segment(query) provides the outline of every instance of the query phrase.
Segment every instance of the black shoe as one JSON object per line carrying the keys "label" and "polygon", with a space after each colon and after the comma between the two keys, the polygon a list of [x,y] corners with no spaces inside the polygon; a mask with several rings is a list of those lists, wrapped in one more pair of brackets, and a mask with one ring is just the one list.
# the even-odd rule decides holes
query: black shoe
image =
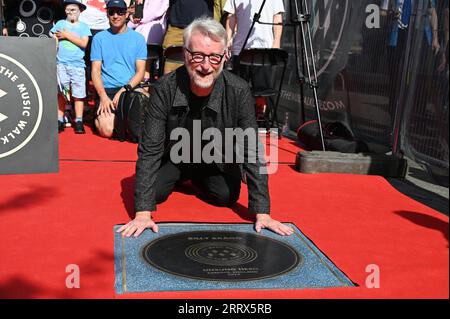
{"label": "black shoe", "polygon": [[58,121],[58,133],[59,133],[63,132],[65,127],[64,122],[60,121]]}
{"label": "black shoe", "polygon": [[76,121],[74,126],[74,130],[75,134],[85,134],[85,130],[84,127],[83,122],[80,121]]}

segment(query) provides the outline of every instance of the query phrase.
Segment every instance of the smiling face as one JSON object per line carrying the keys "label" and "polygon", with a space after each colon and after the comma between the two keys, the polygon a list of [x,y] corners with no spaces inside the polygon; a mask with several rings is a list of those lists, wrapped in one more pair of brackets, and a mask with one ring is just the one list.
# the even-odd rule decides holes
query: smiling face
{"label": "smiling face", "polygon": [[128,13],[127,9],[115,8],[108,8],[107,11],[108,16],[110,25],[112,29],[119,30],[123,29],[126,24],[127,19],[129,14]]}
{"label": "smiling face", "polygon": [[79,17],[81,12],[79,6],[75,4],[67,4],[65,8],[65,12],[69,21],[73,23],[77,21],[78,21]]}
{"label": "smiling face", "polygon": [[191,82],[191,88],[194,93],[199,96],[205,96],[210,94],[213,88],[215,81],[219,76],[223,69],[225,58],[218,64],[212,64],[207,56],[202,62],[197,62],[193,61],[193,55],[188,51],[200,53],[207,55],[212,55],[210,54],[223,55],[225,52],[225,44],[221,41],[217,41],[197,31],[192,33],[189,43],[187,43],[187,50],[184,50],[185,63]]}

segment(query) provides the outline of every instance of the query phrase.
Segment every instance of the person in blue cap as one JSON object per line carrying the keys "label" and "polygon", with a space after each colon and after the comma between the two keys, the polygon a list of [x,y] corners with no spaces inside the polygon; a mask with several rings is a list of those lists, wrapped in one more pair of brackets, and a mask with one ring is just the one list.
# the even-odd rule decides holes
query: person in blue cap
{"label": "person in blue cap", "polygon": [[110,0],[107,4],[107,13],[110,25],[110,28],[95,35],[92,42],[91,53],[92,68],[91,75],[93,84],[98,94],[98,98],[94,123],[96,129],[100,136],[109,138],[113,136],[114,129],[115,111],[118,105],[120,95],[125,91],[127,86],[134,87],[140,83],[144,78],[147,55],[147,48],[145,38],[137,32],[127,27],[127,20],[129,16],[127,5],[123,0]]}
{"label": "person in blue cap", "polygon": [[63,4],[66,15],[66,19],[58,21],[51,30],[57,40],[58,45],[57,62],[57,72],[59,89],[58,102],[58,132],[64,131],[64,110],[66,103],[73,98],[75,107],[75,121],[74,130],[76,134],[84,134],[83,116],[84,102],[86,95],[85,61],[84,62],[85,49],[91,34],[89,26],[79,20],[80,13],[87,7],[77,0],[65,0]]}

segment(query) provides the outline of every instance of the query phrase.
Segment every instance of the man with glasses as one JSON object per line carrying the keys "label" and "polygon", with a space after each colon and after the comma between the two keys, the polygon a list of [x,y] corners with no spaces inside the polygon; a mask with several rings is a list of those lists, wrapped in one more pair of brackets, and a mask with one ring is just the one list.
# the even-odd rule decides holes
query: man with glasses
{"label": "man with glasses", "polygon": [[[263,228],[267,228],[281,235],[291,235],[294,229],[271,218],[269,214],[270,210],[268,187],[268,177],[264,172],[265,164],[261,150],[263,146],[259,143],[251,93],[248,84],[238,77],[223,69],[227,51],[227,38],[225,29],[220,23],[211,18],[204,18],[195,19],[184,31],[184,55],[185,65],[160,79],[154,89],[144,115],[143,135],[138,148],[139,159],[136,166],[135,219],[125,225],[118,230],[124,236],[138,236],[148,227],[157,233],[158,227],[151,219],[152,213],[156,211],[156,205],[166,200],[177,183],[188,180],[200,191],[200,195],[208,202],[217,206],[232,206],[239,199],[241,183],[241,168],[246,173],[249,197],[249,211],[255,214],[255,227],[258,232]],[[230,129],[239,129],[253,134],[254,142],[248,141],[243,146],[244,162],[235,161],[238,146],[234,139],[226,139],[226,132]],[[205,150],[212,142],[214,146],[213,151],[218,156],[211,162]],[[207,143],[202,137],[208,131],[213,133]],[[183,161],[179,161],[178,155],[181,149]],[[181,143],[177,132],[183,132]],[[226,152],[231,148],[231,157]],[[194,144],[201,145],[200,151]]]}
{"label": "man with glasses", "polygon": [[120,95],[125,91],[127,86],[133,87],[139,84],[144,78],[147,55],[147,50],[145,38],[140,34],[133,30],[128,28],[126,24],[129,14],[126,3],[122,0],[110,0],[107,4],[107,13],[110,25],[110,28],[97,34],[93,38],[91,51],[92,71],[92,80],[99,97],[97,104],[96,111],[95,126],[100,136],[109,138],[113,136],[114,128],[115,111],[118,105]]}

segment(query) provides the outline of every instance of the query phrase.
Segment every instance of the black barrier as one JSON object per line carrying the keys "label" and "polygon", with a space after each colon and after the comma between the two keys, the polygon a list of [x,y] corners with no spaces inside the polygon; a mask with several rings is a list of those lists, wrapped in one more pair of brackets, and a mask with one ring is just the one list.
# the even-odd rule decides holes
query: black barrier
{"label": "black barrier", "polygon": [[437,28],[431,41],[437,39],[435,45],[423,36],[423,30],[428,21],[427,13],[422,11],[421,8],[416,8],[415,22],[407,40],[410,46],[409,57],[409,64],[405,66],[407,73],[402,93],[402,99],[406,109],[402,117],[400,147],[408,156],[425,165],[431,175],[442,184],[448,186],[449,166],[449,134],[448,127],[449,111],[448,107],[449,103],[448,24],[448,0],[446,1],[437,1],[436,10]]}
{"label": "black barrier", "polygon": [[57,172],[58,167],[57,118],[56,48],[54,40],[34,38],[0,37],[0,174],[44,173]]}
{"label": "black barrier", "polygon": [[[311,15],[311,29],[315,60],[318,73],[318,96],[322,119],[325,124],[336,121],[341,122],[353,130],[357,138],[366,142],[373,153],[403,153],[413,160],[426,166],[430,173],[443,184],[448,184],[448,65],[448,22],[444,22],[448,14],[448,1],[413,1],[409,26],[398,33],[398,38],[393,42],[393,30],[397,21],[395,5],[397,1],[307,0]],[[288,111],[290,128],[294,130],[305,121],[315,119],[314,102],[312,92],[306,84],[302,110],[300,85],[295,66],[294,27],[284,27],[282,47],[290,53],[288,72],[285,79],[278,117],[283,119]],[[435,29],[442,49],[436,53],[429,38],[430,30],[432,36]],[[291,22],[291,6],[296,0],[285,0],[285,22]],[[435,2],[437,26],[432,26],[432,6]],[[381,10],[384,2],[389,3],[387,10]],[[301,43],[300,35],[297,40]]]}

